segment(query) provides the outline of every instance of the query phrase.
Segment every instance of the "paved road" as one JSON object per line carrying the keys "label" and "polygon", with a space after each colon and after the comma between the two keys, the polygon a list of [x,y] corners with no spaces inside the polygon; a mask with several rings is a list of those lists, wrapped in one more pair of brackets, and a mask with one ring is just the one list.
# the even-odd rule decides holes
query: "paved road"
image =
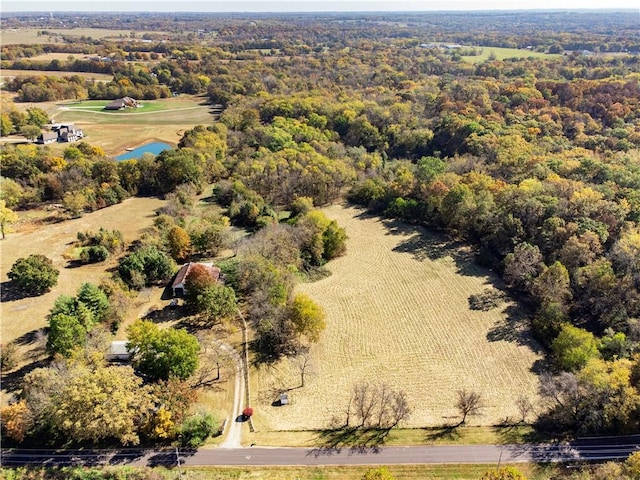
{"label": "paved road", "polygon": [[108,465],[157,466],[175,466],[178,454],[182,465],[195,466],[221,465],[232,466],[309,465],[361,465],[485,463],[489,464],[527,462],[545,463],[550,462],[567,462],[584,460],[597,461],[616,459],[623,459],[640,448],[640,436],[617,437],[586,439],[564,444],[512,445],[432,446],[324,449],[255,447],[226,449],[202,449],[195,451],[175,450],[153,451],[137,449],[103,450],[1,450],[1,465],[82,465],[93,466]]}

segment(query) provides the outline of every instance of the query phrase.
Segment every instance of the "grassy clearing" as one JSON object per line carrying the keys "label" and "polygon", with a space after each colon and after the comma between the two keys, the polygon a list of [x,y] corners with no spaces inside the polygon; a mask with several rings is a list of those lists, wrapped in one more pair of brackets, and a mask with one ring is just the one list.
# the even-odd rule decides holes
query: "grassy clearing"
{"label": "grassy clearing", "polygon": [[[515,400],[521,394],[536,400],[537,377],[531,370],[541,356],[533,350],[536,346],[521,330],[522,319],[516,305],[508,304],[487,312],[469,310],[469,295],[480,293],[499,280],[489,272],[474,265],[467,250],[427,231],[368,216],[358,209],[332,205],[324,212],[346,229],[348,236],[347,255],[330,263],[327,267],[332,273],[330,277],[298,287],[298,291],[308,294],[325,308],[327,315],[327,328],[320,342],[312,348],[315,374],[307,376],[307,386],[299,389],[300,377],[292,363],[287,360],[258,370],[253,377],[256,427],[259,431],[325,429],[336,419],[342,422],[353,384],[359,381],[388,384],[394,388],[404,390],[414,411],[406,427],[436,426],[455,423],[460,419],[455,406],[456,392],[464,388],[478,391],[483,397],[482,415],[470,419],[471,425],[494,425],[517,415]],[[278,392],[289,388],[290,404],[285,407],[270,406]]]}
{"label": "grassy clearing", "polygon": [[[120,114],[134,115],[152,112],[159,112],[167,110],[174,106],[169,103],[161,101],[143,101],[141,107],[135,108],[130,108],[114,111],[105,111],[106,114],[113,115]],[[91,110],[102,111],[107,104],[112,102],[109,100],[90,100],[66,105],[66,108],[73,110]],[[182,108],[195,108],[201,105],[197,105],[193,107],[179,107]]]}
{"label": "grassy clearing", "polygon": [[[550,439],[541,437],[528,425],[516,426],[494,427],[485,426],[469,427],[462,426],[455,429],[450,429],[434,427],[428,428],[400,429],[392,430],[386,439],[385,445],[390,446],[431,445],[475,445],[498,444],[523,444],[535,441],[546,441]],[[312,447],[321,444],[322,432],[318,431],[259,431],[248,434],[245,438],[245,443],[263,446]]]}
{"label": "grassy clearing", "polygon": [[[203,467],[197,468],[191,467],[183,468],[184,477],[193,480],[225,480],[229,479],[244,480],[360,480],[368,470],[376,467],[366,466],[350,466],[302,467],[221,467],[209,468]],[[478,480],[487,470],[497,467],[494,465],[395,465],[387,467],[391,474],[398,480]],[[560,471],[563,467],[559,465],[540,465],[518,464],[513,466],[520,470],[529,480],[545,480],[552,477]]]}
{"label": "grassy clearing", "polygon": [[481,63],[489,59],[492,54],[498,60],[503,60],[509,58],[543,58],[548,59],[561,57],[561,54],[549,54],[523,49],[492,47],[475,47],[481,50],[481,54],[476,56],[462,56],[462,59],[470,63]]}

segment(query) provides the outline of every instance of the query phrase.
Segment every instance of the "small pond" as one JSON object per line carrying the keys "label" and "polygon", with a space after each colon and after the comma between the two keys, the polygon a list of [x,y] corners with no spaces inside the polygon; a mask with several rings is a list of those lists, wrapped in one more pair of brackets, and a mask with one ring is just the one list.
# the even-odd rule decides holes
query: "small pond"
{"label": "small pond", "polygon": [[173,148],[172,146],[166,143],[160,142],[151,142],[136,148],[123,154],[116,157],[118,161],[131,159],[136,158],[140,158],[145,153],[152,153],[153,155],[157,155],[163,151]]}

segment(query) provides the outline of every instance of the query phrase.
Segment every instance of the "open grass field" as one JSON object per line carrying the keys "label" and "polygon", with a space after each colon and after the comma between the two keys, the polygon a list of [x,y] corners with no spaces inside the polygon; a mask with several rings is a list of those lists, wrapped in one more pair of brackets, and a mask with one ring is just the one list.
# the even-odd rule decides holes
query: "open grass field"
{"label": "open grass field", "polygon": [[[63,36],[70,37],[91,37],[92,39],[115,38],[129,38],[132,30],[115,30],[96,28],[82,28],[66,29],[44,28],[50,34],[46,35],[38,35],[44,29],[28,28],[8,29],[4,28],[0,34],[0,43],[3,45],[28,44],[64,43]],[[161,32],[135,31],[136,37],[141,37],[146,33],[164,34]]]}
{"label": "open grass field", "polygon": [[523,49],[492,47],[475,47],[482,50],[481,54],[477,56],[462,56],[463,60],[472,63],[481,63],[489,59],[489,57],[493,54],[497,60],[503,60],[507,58],[544,58],[548,59],[561,57],[561,54],[549,54]]}
{"label": "open grass field", "polygon": [[[361,466],[346,466],[308,467],[234,467],[196,468],[192,467],[184,468],[184,477],[193,480],[225,480],[229,479],[240,480],[361,480],[364,474],[373,467]],[[395,465],[386,467],[396,480],[478,480],[487,470],[497,467],[493,465],[483,465]],[[547,480],[564,467],[557,465],[540,465],[518,464],[513,466],[523,473],[530,480]],[[171,475],[167,478],[176,478]]]}
{"label": "open grass field", "polygon": [[[493,425],[518,414],[514,402],[519,395],[526,395],[535,401],[537,378],[532,369],[541,356],[535,350],[537,346],[520,329],[519,310],[511,303],[490,311],[474,311],[469,308],[468,297],[492,286],[498,279],[488,271],[474,265],[465,249],[427,231],[366,215],[362,210],[336,205],[324,209],[325,213],[347,230],[347,254],[327,265],[332,275],[317,282],[300,285],[296,290],[308,294],[326,310],[327,327],[319,343],[312,347],[314,375],[307,375],[306,387],[300,389],[300,376],[289,361],[260,369],[253,375],[254,421],[258,430],[298,430],[327,428],[334,417],[343,418],[353,384],[359,381],[382,383],[406,391],[413,413],[405,426],[422,427],[456,423],[460,419],[455,406],[456,392],[461,389],[471,389],[481,394],[483,399],[482,415],[470,419],[470,425]],[[278,392],[289,388],[290,405],[283,407],[270,406]]]}

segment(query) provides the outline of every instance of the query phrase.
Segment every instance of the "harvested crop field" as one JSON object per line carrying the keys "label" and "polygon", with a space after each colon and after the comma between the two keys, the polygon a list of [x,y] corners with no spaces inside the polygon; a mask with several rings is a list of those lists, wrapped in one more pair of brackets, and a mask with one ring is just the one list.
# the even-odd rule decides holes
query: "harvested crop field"
{"label": "harvested crop field", "polygon": [[[345,228],[349,237],[346,255],[327,265],[332,275],[317,282],[300,285],[297,290],[308,294],[327,311],[327,328],[318,344],[312,348],[314,374],[307,374],[306,386],[300,389],[300,375],[290,361],[259,369],[253,380],[255,401],[258,405],[254,418],[258,429],[286,430],[327,428],[335,416],[342,420],[354,382],[384,383],[406,392],[413,412],[407,425],[416,427],[455,423],[459,418],[455,405],[456,391],[467,388],[480,393],[483,399],[482,415],[468,419],[471,424],[497,424],[508,416],[517,419],[516,398],[523,394],[534,400],[538,379],[531,369],[542,356],[534,351],[537,347],[520,328],[517,307],[509,302],[488,312],[469,309],[469,296],[489,289],[497,278],[490,272],[473,264],[466,249],[428,231],[367,215],[361,209],[333,205],[323,211]],[[289,388],[290,405],[282,407],[272,406],[278,392]]]}

